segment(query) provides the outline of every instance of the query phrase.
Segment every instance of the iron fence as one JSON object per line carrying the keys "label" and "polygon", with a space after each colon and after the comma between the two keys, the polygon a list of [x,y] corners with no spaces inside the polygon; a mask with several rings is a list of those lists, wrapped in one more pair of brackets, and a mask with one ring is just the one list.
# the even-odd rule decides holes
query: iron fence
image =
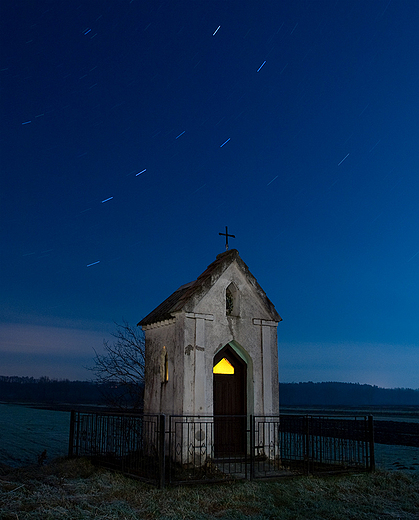
{"label": "iron fence", "polygon": [[164,437],[164,416],[158,415],[145,415],[95,412],[91,413],[72,411],[70,425],[69,450],[69,456],[85,456],[91,458],[93,462],[108,468],[118,470],[142,480],[161,486],[164,481]]}
{"label": "iron fence", "polygon": [[[248,452],[246,439],[249,435],[249,422],[251,418],[244,415],[220,416],[170,416],[168,420],[168,432],[169,452],[167,477],[170,484],[178,484],[209,481],[213,482],[231,479],[247,479],[250,475],[250,456]],[[235,445],[231,444],[232,434],[238,431],[239,442]]]}
{"label": "iron fence", "polygon": [[352,471],[373,471],[375,467],[374,453],[373,420],[372,416],[336,417],[327,417],[304,415],[282,415],[277,417],[255,417],[255,450],[264,453],[263,464],[258,464],[257,459],[252,467],[255,477],[262,477],[276,476],[278,470],[283,473],[287,471],[293,473],[313,474]]}
{"label": "iron fence", "polygon": [[[250,479],[275,478],[305,474],[315,474],[350,471],[372,471],[374,467],[373,421],[371,416],[341,417],[298,415],[260,416],[176,416],[73,412],[71,418],[69,456],[87,456],[97,463],[162,487],[166,484],[179,484],[197,482],[213,482],[231,479]],[[231,446],[233,434],[237,435],[238,443]]]}

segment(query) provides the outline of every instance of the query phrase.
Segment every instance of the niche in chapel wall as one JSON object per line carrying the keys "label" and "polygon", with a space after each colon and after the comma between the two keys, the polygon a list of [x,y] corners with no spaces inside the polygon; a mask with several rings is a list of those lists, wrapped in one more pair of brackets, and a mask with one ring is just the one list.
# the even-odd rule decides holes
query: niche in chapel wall
{"label": "niche in chapel wall", "polygon": [[226,306],[226,316],[239,316],[240,312],[239,304],[240,302],[239,296],[239,292],[237,288],[234,283],[230,283],[226,290],[225,298]]}
{"label": "niche in chapel wall", "polygon": [[160,371],[161,383],[167,383],[169,379],[169,375],[168,356],[167,351],[165,346],[164,346],[161,353],[160,360]]}

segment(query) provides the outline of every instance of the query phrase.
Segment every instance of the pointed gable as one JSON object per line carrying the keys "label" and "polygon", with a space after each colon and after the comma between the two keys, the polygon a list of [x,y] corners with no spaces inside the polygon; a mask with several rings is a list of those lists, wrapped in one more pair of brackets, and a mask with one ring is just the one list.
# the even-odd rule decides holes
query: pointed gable
{"label": "pointed gable", "polygon": [[254,289],[258,297],[270,316],[270,319],[277,322],[282,321],[274,306],[258,283],[256,279],[250,272],[247,266],[240,257],[237,250],[233,249],[217,255],[216,260],[208,266],[206,270],[194,281],[182,286],[173,293],[157,307],[138,323],[138,326],[145,326],[150,325],[174,318],[174,314],[183,311],[192,311],[194,306],[211,288],[230,265],[235,262],[250,284]]}

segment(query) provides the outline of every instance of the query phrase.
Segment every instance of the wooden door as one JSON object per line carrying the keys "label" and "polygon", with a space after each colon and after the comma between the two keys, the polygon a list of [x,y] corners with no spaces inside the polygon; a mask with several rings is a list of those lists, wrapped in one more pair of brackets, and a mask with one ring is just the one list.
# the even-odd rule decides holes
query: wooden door
{"label": "wooden door", "polygon": [[228,344],[224,349],[215,356],[214,361],[213,386],[214,426],[214,453],[216,458],[245,455],[246,450],[246,395],[247,369],[246,364]]}

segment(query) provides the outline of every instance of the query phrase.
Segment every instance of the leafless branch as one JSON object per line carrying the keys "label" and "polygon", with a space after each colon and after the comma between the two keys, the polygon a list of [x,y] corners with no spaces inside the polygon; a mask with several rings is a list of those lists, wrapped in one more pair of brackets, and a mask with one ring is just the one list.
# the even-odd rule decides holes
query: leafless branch
{"label": "leafless branch", "polygon": [[[125,390],[136,407],[141,400],[141,392],[144,381],[145,343],[143,334],[141,330],[132,328],[124,319],[122,324],[115,323],[117,329],[112,335],[115,339],[114,344],[104,340],[104,354],[100,354],[94,349],[95,355],[94,360],[95,364],[91,369],[95,376],[97,382],[117,385]],[[121,398],[120,392],[117,398]]]}

